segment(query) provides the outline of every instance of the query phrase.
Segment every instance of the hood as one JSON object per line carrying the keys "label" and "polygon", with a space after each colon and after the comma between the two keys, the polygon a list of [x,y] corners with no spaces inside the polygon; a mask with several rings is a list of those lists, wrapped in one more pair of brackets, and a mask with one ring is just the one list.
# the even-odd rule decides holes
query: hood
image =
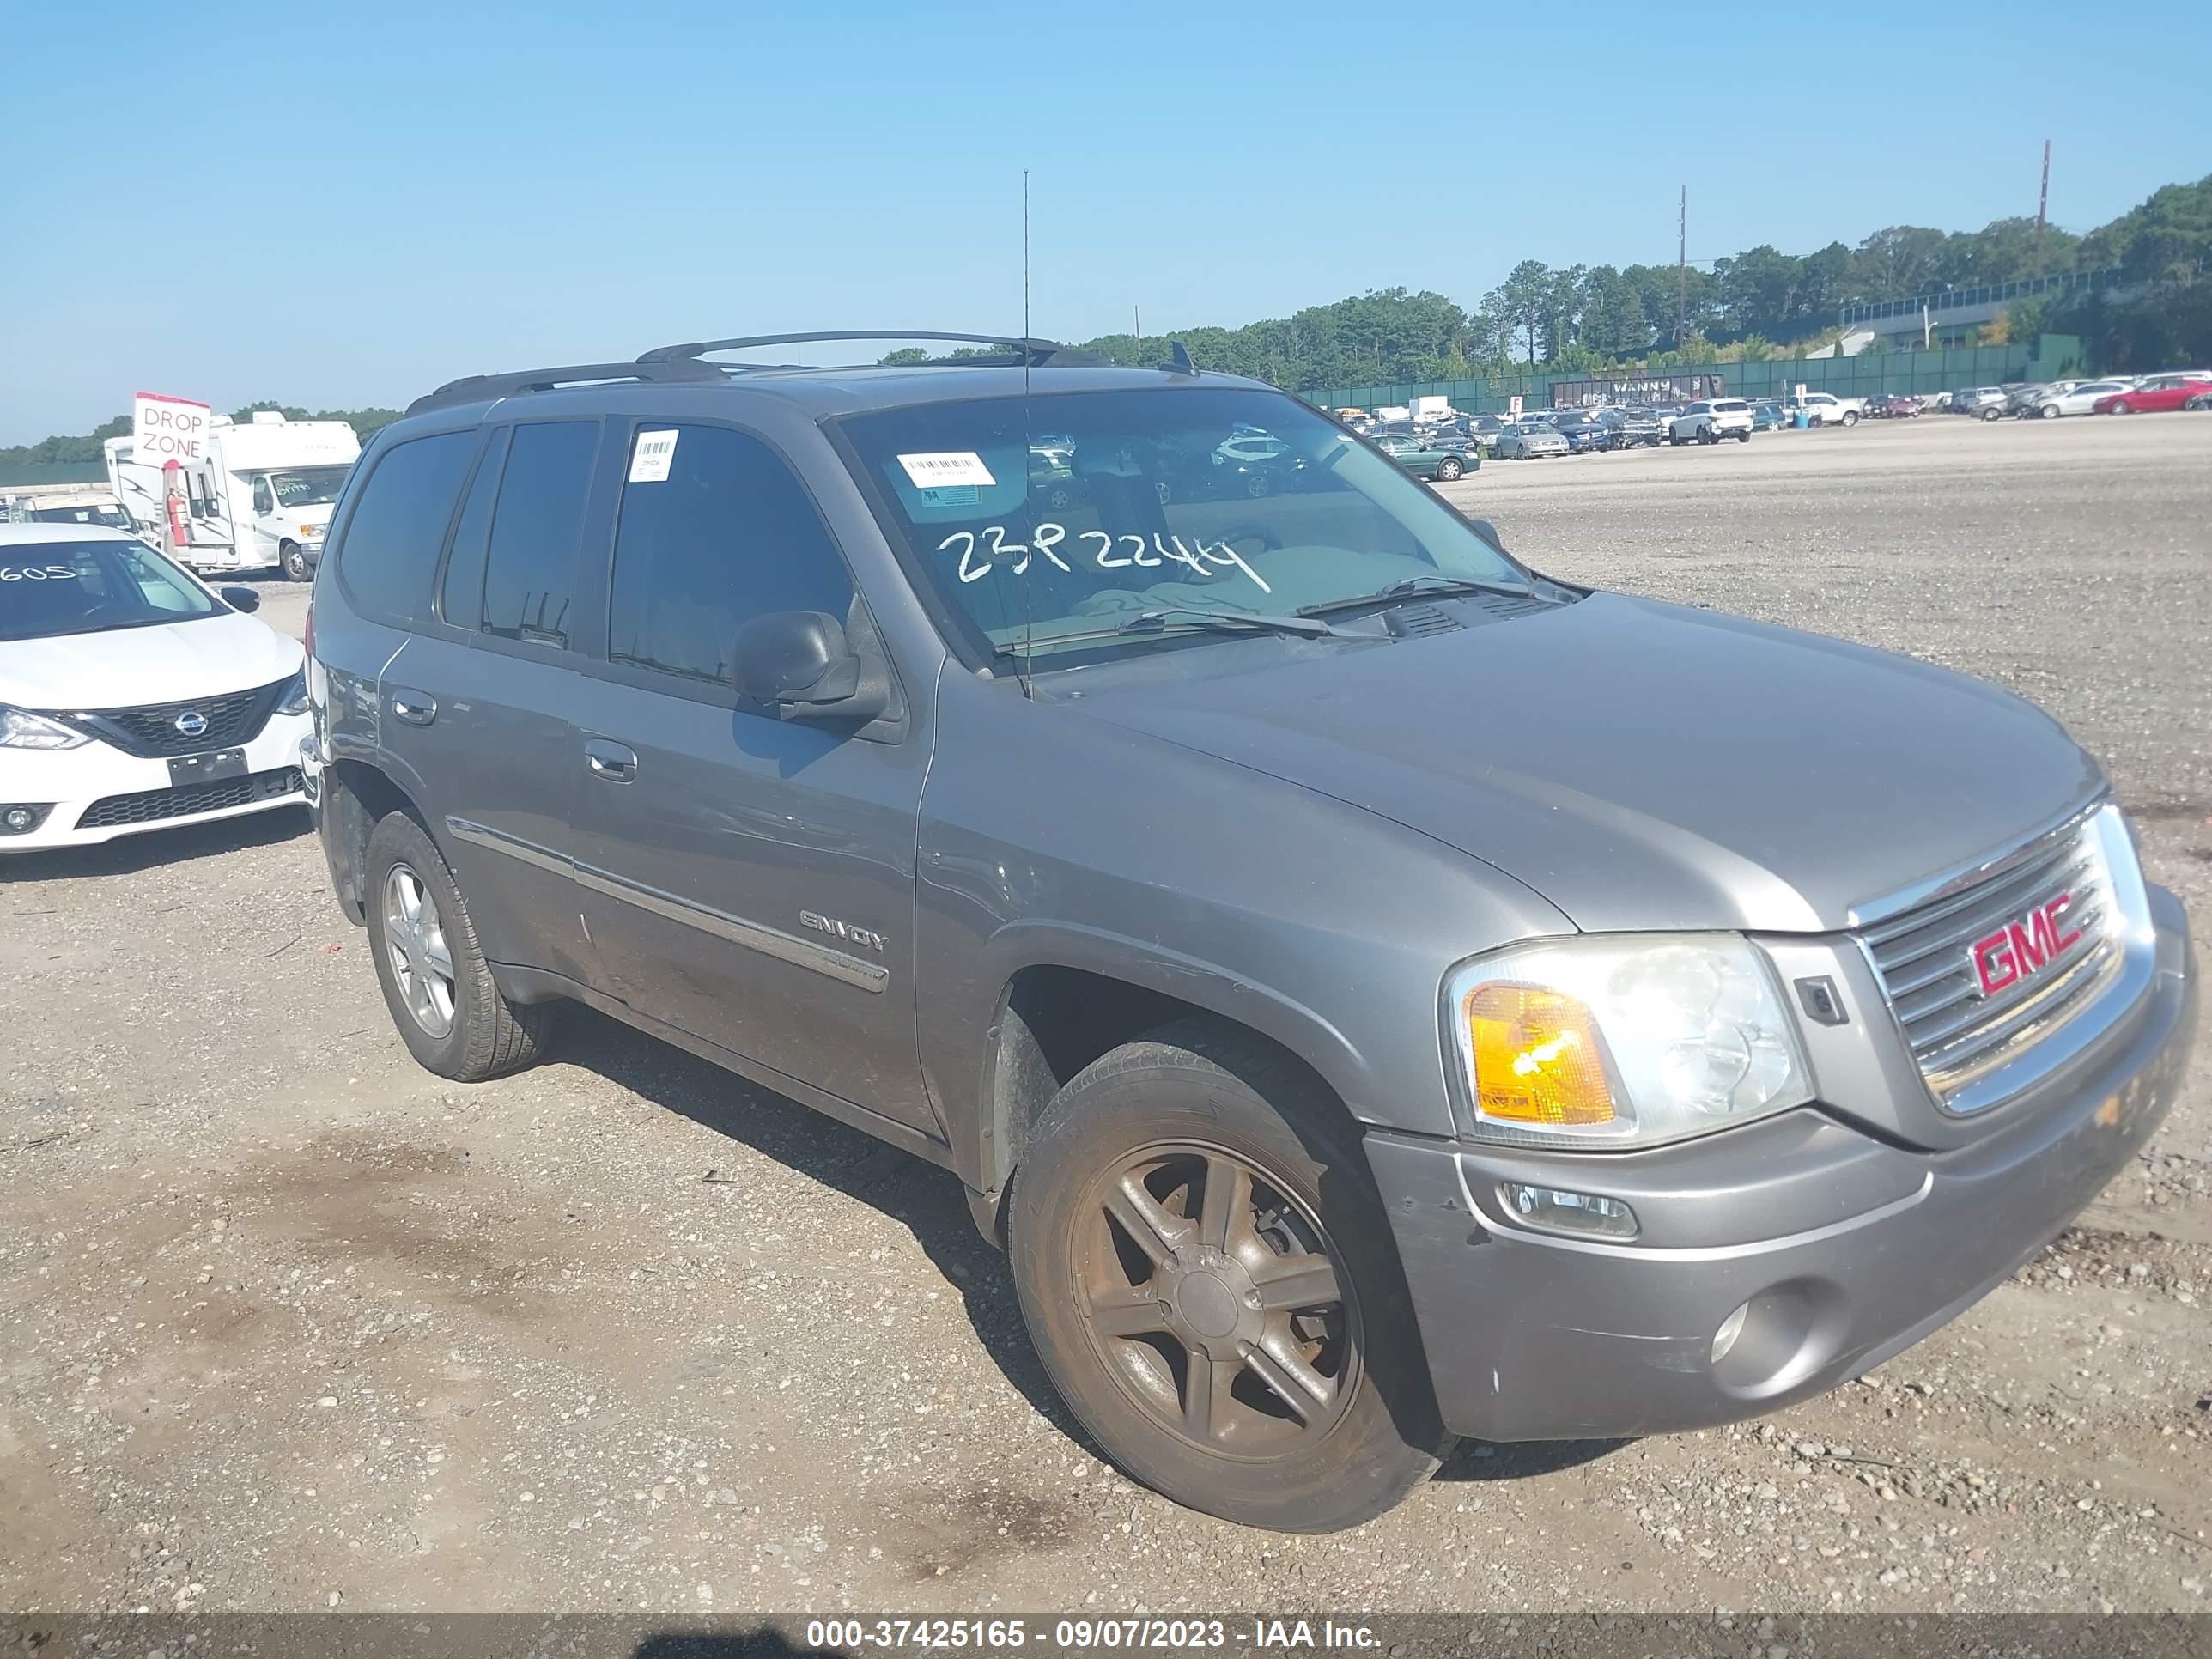
{"label": "hood", "polygon": [[270,684],[293,673],[304,659],[300,645],[251,617],[233,611],[165,625],[0,642],[0,701],[24,708],[50,710],[107,709],[208,697]]}
{"label": "hood", "polygon": [[1317,644],[1281,666],[1177,683],[1165,697],[1156,684],[1095,691],[1082,707],[1117,723],[1362,806],[1448,844],[1528,884],[1586,931],[1735,928],[1785,933],[1842,929],[1851,909],[2028,834],[2103,787],[2099,768],[2054,721],[2025,702],[1975,680],[1902,657],[1705,611],[1601,592],[1571,605],[1497,620],[1446,601],[1471,623],[1464,630],[1365,648]]}

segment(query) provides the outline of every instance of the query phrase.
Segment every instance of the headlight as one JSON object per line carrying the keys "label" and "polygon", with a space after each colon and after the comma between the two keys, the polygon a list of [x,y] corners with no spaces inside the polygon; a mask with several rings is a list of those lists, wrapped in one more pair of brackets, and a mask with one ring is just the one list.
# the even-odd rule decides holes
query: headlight
{"label": "headlight", "polygon": [[1668,1142],[1796,1106],[1813,1097],[1809,1072],[1772,971],[1763,955],[1738,934],[1582,936],[1514,947],[1462,965],[1446,980],[1443,1007],[1465,1084],[1466,1127],[1477,1138],[1527,1145],[1613,1147]]}
{"label": "headlight", "polygon": [[277,713],[294,716],[307,712],[310,705],[309,693],[304,665],[295,675],[288,684],[277,705]]}
{"label": "headlight", "polygon": [[0,747],[58,751],[75,748],[92,741],[88,736],[40,715],[0,704]]}
{"label": "headlight", "polygon": [[324,525],[319,523],[302,523],[297,526],[297,533],[302,538],[307,539],[319,538],[323,532]]}

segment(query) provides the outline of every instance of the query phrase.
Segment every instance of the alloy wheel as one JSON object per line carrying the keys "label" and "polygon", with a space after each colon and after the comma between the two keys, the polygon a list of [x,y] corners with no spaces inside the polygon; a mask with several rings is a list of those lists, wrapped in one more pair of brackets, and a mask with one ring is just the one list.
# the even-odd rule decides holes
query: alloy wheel
{"label": "alloy wheel", "polygon": [[1126,1157],[1095,1182],[1076,1223],[1075,1289],[1095,1350],[1114,1379],[1158,1424],[1190,1445],[1218,1455],[1258,1461],[1299,1452],[1328,1435],[1349,1409],[1361,1376],[1357,1309],[1324,1228],[1309,1208],[1239,1154],[1200,1142],[1152,1145]]}
{"label": "alloy wheel", "polygon": [[392,975],[412,1018],[427,1035],[440,1039],[452,1029],[454,1014],[454,964],[434,897],[419,874],[403,862],[392,866],[385,884],[381,917]]}

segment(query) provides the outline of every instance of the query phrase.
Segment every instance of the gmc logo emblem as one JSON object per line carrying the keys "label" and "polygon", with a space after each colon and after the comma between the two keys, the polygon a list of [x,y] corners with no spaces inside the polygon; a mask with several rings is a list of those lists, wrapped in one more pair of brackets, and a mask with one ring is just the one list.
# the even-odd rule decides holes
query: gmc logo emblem
{"label": "gmc logo emblem", "polygon": [[2073,896],[2069,890],[2025,916],[1975,942],[1969,950],[1982,996],[1990,996],[2028,978],[2077,944],[2083,936],[2081,929],[2066,927],[2063,918]]}

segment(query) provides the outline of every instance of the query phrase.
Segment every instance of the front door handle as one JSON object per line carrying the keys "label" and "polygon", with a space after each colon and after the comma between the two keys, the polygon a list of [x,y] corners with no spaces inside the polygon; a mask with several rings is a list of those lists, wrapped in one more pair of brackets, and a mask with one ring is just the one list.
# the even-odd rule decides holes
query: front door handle
{"label": "front door handle", "polygon": [[437,712],[436,700],[425,693],[410,689],[394,687],[390,693],[390,706],[394,717],[404,723],[417,726],[428,726],[434,721]]}
{"label": "front door handle", "polygon": [[605,739],[592,738],[586,740],[584,746],[587,767],[593,775],[611,782],[627,782],[632,781],[636,774],[637,758],[635,753],[627,746]]}

